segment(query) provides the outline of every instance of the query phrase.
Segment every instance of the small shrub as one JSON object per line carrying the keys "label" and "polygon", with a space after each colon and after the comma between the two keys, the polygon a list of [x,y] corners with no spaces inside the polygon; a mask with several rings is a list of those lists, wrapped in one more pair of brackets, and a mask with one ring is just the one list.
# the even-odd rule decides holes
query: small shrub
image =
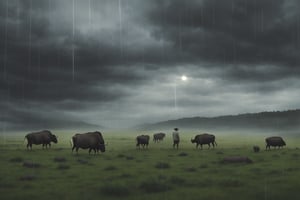
{"label": "small shrub", "polygon": [[215,186],[215,185],[214,181],[208,178],[205,178],[205,179],[197,181],[195,185],[199,187],[200,186],[202,188]]}
{"label": "small shrub", "polygon": [[56,162],[66,162],[66,158],[62,157],[55,157],[54,160]]}
{"label": "small shrub", "polygon": [[115,157],[120,158],[122,158],[127,157],[123,154],[119,154]]}
{"label": "small shrub", "polygon": [[294,158],[298,158],[300,155],[300,154],[296,153],[294,153],[290,155]]}
{"label": "small shrub", "polygon": [[167,180],[167,177],[163,175],[159,175],[158,178],[158,180]]}
{"label": "small shrub", "polygon": [[106,166],[108,167],[104,168],[104,170],[109,171],[117,170],[118,169],[114,166]]}
{"label": "small shrub", "polygon": [[188,172],[196,172],[197,170],[197,169],[193,167],[191,167],[183,169]]}
{"label": "small shrub", "polygon": [[186,180],[180,177],[174,176],[173,176],[169,179],[170,183],[178,185],[183,184],[187,181]]}
{"label": "small shrub", "polygon": [[145,181],[140,184],[139,188],[143,190],[148,193],[154,193],[163,192],[171,189],[171,187],[165,183],[165,182],[153,179],[151,180]]}
{"label": "small shrub", "polygon": [[126,156],[126,159],[129,160],[133,160],[135,158],[132,156]]}
{"label": "small shrub", "polygon": [[102,193],[108,196],[115,196],[119,197],[128,196],[130,194],[130,190],[126,186],[119,184],[113,184],[109,183],[111,184],[106,184],[101,187],[100,189]]}
{"label": "small shrub", "polygon": [[296,168],[287,168],[286,170],[287,172],[291,172],[298,171],[300,169]]}
{"label": "small shrub", "polygon": [[[15,186],[15,185],[5,182],[2,181],[2,183],[0,178],[0,180],[0,187],[1,189],[10,188],[14,188]],[[21,181],[21,178],[20,179]]]}
{"label": "small shrub", "polygon": [[77,161],[81,164],[88,164],[88,161],[86,160],[78,159]]}
{"label": "small shrub", "polygon": [[266,173],[269,175],[273,175],[278,176],[276,175],[281,175],[283,171],[279,170],[272,170]]}
{"label": "small shrub", "polygon": [[19,180],[24,181],[31,181],[36,179],[36,176],[32,175],[23,175],[25,176],[21,176]]}
{"label": "small shrub", "polygon": [[10,162],[14,162],[18,163],[19,162],[23,162],[23,158],[19,157],[15,157],[15,158],[10,159]]}
{"label": "small shrub", "polygon": [[202,164],[198,167],[202,169],[208,168],[208,165],[206,164]]}
{"label": "small shrub", "polygon": [[57,169],[62,170],[70,169],[70,166],[69,165],[61,164],[59,165],[58,165]]}
{"label": "small shrub", "polygon": [[39,168],[42,166],[38,163],[35,163],[26,161],[26,162],[23,163],[23,166],[29,168]]}
{"label": "small shrub", "polygon": [[119,176],[121,178],[129,178],[134,177],[130,174],[128,173],[124,173]]}
{"label": "small shrub", "polygon": [[167,163],[162,162],[158,162],[155,166],[155,168],[162,169],[166,169],[170,168],[170,165]]}
{"label": "small shrub", "polygon": [[188,154],[184,152],[182,152],[177,155],[183,157],[188,156]]}

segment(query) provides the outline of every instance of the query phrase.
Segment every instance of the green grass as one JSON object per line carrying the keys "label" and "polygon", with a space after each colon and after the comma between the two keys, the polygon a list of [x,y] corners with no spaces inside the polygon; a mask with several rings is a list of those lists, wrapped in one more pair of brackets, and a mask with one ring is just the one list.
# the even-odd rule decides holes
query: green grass
{"label": "green grass", "polygon": [[[162,142],[158,143],[150,142],[148,149],[135,149],[135,138],[138,133],[132,133],[103,133],[105,142],[108,142],[105,153],[93,154],[89,155],[87,150],[80,149],[78,155],[72,154],[69,142],[72,134],[56,133],[59,137],[59,144],[53,144],[51,149],[43,149],[39,146],[34,146],[32,151],[27,150],[23,142],[23,136],[6,136],[6,140],[0,140],[0,187],[1,199],[82,199],[180,199],[184,196],[188,199],[260,199],[264,200],[294,199],[298,197],[300,169],[300,151],[299,146],[300,138],[293,138],[285,137],[287,144],[285,148],[278,150],[264,151],[264,136],[254,135],[238,135],[228,134],[216,135],[218,146],[214,149],[208,149],[205,145],[202,151],[189,141],[194,134],[181,135],[182,140],[178,150],[173,149],[170,135]],[[246,156],[253,160],[253,164],[221,164],[222,159],[227,156]],[[253,144],[259,145],[262,150],[258,153],[254,153],[252,149]]]}

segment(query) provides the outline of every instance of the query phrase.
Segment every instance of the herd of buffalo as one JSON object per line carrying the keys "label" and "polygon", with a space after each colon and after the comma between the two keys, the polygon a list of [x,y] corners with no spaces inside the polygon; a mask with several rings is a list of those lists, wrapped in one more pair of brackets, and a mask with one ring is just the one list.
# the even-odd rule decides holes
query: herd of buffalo
{"label": "herd of buffalo", "polygon": [[[105,145],[103,137],[101,133],[97,131],[93,132],[89,132],[80,134],[78,133],[73,136],[71,140],[72,146],[72,153],[76,149],[77,154],[79,148],[85,149],[89,149],[89,154],[93,149],[94,153],[101,151],[101,152],[105,152]],[[34,132],[30,133],[25,136],[25,139],[27,139],[27,149],[32,149],[32,144],[38,145],[42,144],[43,148],[51,147],[51,142],[58,143],[57,136],[53,134],[48,130],[42,130],[44,131]],[[196,149],[200,144],[201,150],[203,145],[208,145],[209,149],[211,145],[214,147],[218,145],[215,140],[215,136],[211,134],[203,133],[205,134],[199,134],[194,137],[194,139],[191,139],[191,143],[196,143]],[[277,136],[272,136],[274,137],[269,137],[265,139],[266,145],[266,150],[270,149],[271,146],[280,148],[286,145],[285,141],[281,137]],[[147,148],[149,144],[150,139],[150,135],[140,135],[136,137],[136,147],[141,148],[139,147]],[[155,143],[161,141],[165,138],[166,134],[164,133],[155,133],[153,136],[153,140]],[[253,149],[255,152],[259,151],[259,147],[254,145]]]}

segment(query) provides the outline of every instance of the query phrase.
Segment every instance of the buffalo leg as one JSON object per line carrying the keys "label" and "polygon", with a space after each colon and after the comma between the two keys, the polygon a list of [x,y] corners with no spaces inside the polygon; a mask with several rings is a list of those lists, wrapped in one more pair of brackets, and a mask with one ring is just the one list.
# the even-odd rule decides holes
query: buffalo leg
{"label": "buffalo leg", "polygon": [[75,146],[73,146],[72,148],[72,152],[73,154],[73,150],[75,149]]}

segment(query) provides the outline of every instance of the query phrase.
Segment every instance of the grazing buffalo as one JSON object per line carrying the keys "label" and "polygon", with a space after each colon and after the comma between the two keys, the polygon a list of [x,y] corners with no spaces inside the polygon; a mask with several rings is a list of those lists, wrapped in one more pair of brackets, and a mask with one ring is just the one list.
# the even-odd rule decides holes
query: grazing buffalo
{"label": "grazing buffalo", "polygon": [[72,148],[72,153],[74,149],[76,149],[76,153],[78,153],[78,149],[80,148],[85,149],[89,149],[89,155],[92,149],[93,151],[94,149],[94,153],[98,152],[100,150],[101,152],[105,152],[105,147],[104,140],[101,133],[97,131],[93,132],[91,132],[80,134],[75,134],[72,138],[73,147]]}
{"label": "grazing buffalo", "polygon": [[162,141],[166,135],[165,133],[155,133],[153,136],[153,141],[156,142]]}
{"label": "grazing buffalo", "polygon": [[145,145],[148,149],[149,139],[150,141],[150,136],[148,135],[140,135],[136,137],[136,141],[137,141],[136,147],[139,147],[139,149],[141,145],[144,149]]}
{"label": "grazing buffalo", "polygon": [[270,151],[270,146],[274,146],[276,148],[278,145],[278,148],[282,147],[286,145],[285,141],[281,138],[283,137],[275,136],[273,137],[269,137],[265,139],[266,143],[266,150],[269,149]]}
{"label": "grazing buffalo", "polygon": [[217,144],[215,140],[215,136],[211,134],[203,133],[205,134],[202,134],[196,135],[194,139],[191,139],[192,144],[193,143],[196,143],[196,147],[197,149],[200,144],[202,150],[202,145],[204,144],[208,144],[208,145],[210,149],[210,144],[212,144],[214,148],[215,144],[217,147]]}
{"label": "grazing buffalo", "polygon": [[57,137],[54,135],[48,130],[42,130],[44,131],[34,132],[30,133],[25,136],[25,137],[27,140],[27,150],[30,146],[30,149],[32,149],[32,144],[38,145],[42,144],[42,146],[43,148],[48,146],[48,144],[50,148],[51,146],[51,142],[57,143]]}

